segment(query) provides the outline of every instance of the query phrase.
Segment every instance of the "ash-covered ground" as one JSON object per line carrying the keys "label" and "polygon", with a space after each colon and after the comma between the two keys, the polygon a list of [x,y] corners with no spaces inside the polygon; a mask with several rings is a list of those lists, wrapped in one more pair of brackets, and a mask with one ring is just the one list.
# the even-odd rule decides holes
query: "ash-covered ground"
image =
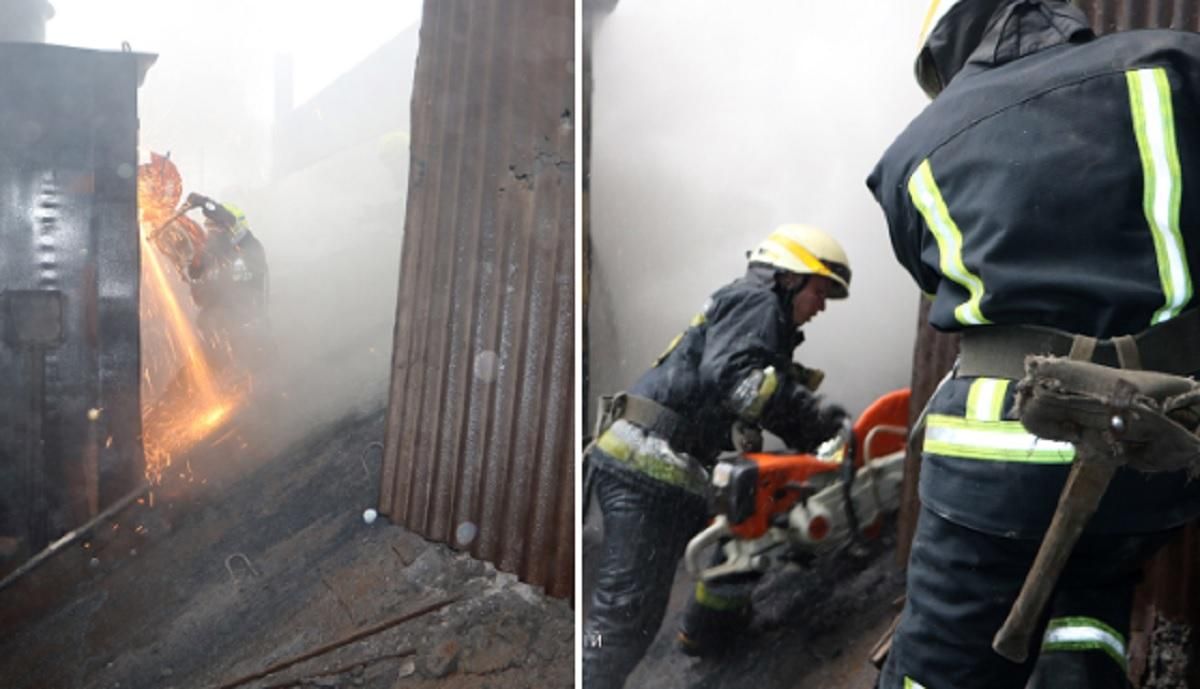
{"label": "ash-covered ground", "polygon": [[[678,569],[666,618],[645,658],[626,682],[627,689],[872,689],[878,673],[868,661],[872,650],[899,612],[898,602],[904,591],[904,576],[895,559],[894,525],[889,523],[881,539],[850,547],[849,551],[820,557],[809,565],[786,564],[763,577],[753,596],[755,618],[745,637],[719,656],[701,659],[690,658],[675,649],[675,638],[685,602],[694,590],[695,582],[681,562]],[[599,512],[593,506],[584,533],[585,602],[588,598],[602,537]]]}
{"label": "ash-covered ground", "polygon": [[[553,599],[482,562],[379,519],[368,526],[362,512],[377,501],[384,413],[377,409],[316,428],[301,441],[276,449],[254,440],[269,434],[270,419],[242,426],[232,439],[190,456],[193,484],[177,476],[158,487],[154,506],[137,505],[0,594],[0,686],[10,689],[185,689],[226,687],[291,659],[328,647],[310,659],[236,685],[248,689],[296,687],[362,687],[370,689],[570,687],[573,682],[573,613],[568,601]],[[449,604],[341,646],[339,642],[411,612],[449,600]],[[204,474],[207,463],[220,469]]]}

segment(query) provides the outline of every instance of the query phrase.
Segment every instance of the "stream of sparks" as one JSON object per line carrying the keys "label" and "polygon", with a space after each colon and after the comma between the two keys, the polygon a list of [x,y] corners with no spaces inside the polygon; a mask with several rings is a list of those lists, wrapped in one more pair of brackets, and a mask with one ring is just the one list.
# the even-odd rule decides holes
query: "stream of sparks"
{"label": "stream of sparks", "polygon": [[161,417],[144,418],[143,438],[146,462],[146,475],[153,482],[159,482],[175,455],[186,451],[221,425],[236,405],[236,396],[223,395],[200,341],[189,318],[176,296],[160,258],[152,245],[146,243],[142,256],[149,269],[149,291],[163,308],[156,310],[154,319],[167,329],[167,343],[181,359],[192,384],[191,394],[187,400],[179,400]]}
{"label": "stream of sparks", "polygon": [[142,256],[148,259],[157,294],[166,308],[166,320],[172,337],[183,346],[185,360],[200,397],[200,405],[207,408],[220,407],[220,398],[213,375],[189,320],[183,311],[169,283],[156,252],[148,246]]}

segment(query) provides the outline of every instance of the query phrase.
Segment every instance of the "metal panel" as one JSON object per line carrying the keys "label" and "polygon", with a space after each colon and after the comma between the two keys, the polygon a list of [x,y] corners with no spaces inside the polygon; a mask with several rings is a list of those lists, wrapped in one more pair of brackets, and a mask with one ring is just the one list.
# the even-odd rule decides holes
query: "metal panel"
{"label": "metal panel", "polygon": [[135,486],[144,470],[140,437],[138,284],[140,259],[136,209],[136,89],[152,57],[33,44],[0,43],[0,246],[0,376],[5,394],[0,395],[0,537],[9,539],[6,566],[39,550],[47,541],[81,523]]}
{"label": "metal panel", "polygon": [[1094,30],[1099,34],[1138,28],[1165,28],[1194,31],[1200,31],[1200,4],[1192,0],[1076,0],[1074,4],[1082,8],[1089,16]]}
{"label": "metal panel", "polygon": [[571,3],[549,0],[480,3],[467,0],[427,0],[424,6],[413,100],[412,151],[380,506],[395,521],[427,537],[464,548],[556,596],[568,596],[573,588],[574,325],[574,218],[573,9]]}
{"label": "metal panel", "polygon": [[[949,370],[958,354],[959,335],[939,332],[929,325],[928,318],[931,302],[921,296],[918,308],[917,338],[914,348],[909,416],[909,427],[914,429],[920,414],[936,389],[937,385]],[[897,560],[902,566],[907,563],[920,506],[918,491],[921,460],[920,441],[909,442],[906,454],[900,508],[897,527]]]}

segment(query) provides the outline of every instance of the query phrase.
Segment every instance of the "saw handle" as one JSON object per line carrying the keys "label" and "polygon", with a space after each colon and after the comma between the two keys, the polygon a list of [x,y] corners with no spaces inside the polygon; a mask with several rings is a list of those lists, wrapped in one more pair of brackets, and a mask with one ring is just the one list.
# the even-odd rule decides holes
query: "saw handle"
{"label": "saw handle", "polygon": [[718,515],[710,525],[690,540],[685,551],[685,562],[688,572],[695,577],[699,577],[705,568],[703,560],[703,553],[708,546],[719,541],[723,538],[732,535],[726,515]]}
{"label": "saw handle", "polygon": [[1007,618],[993,639],[992,647],[997,653],[1014,662],[1021,663],[1027,659],[1033,634],[1063,569],[1087,523],[1096,510],[1118,466],[1114,461],[1087,457],[1080,447],[1063,489],[1052,521],[1043,539],[1018,596],[1011,609]]}

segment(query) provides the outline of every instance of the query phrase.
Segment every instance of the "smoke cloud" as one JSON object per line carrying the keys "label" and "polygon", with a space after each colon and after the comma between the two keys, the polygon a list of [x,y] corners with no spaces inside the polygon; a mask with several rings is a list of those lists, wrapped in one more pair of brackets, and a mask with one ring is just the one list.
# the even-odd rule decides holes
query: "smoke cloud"
{"label": "smoke cloud", "polygon": [[[407,184],[408,111],[416,56],[420,0],[347,0],[337,3],[300,3],[263,0],[215,0],[151,3],[130,0],[54,0],[56,15],[47,25],[47,43],[117,51],[125,41],[132,50],[159,56],[139,91],[140,155],[169,152],[182,175],[185,189],[240,206],[266,251],[271,275],[270,317],[278,351],[269,383],[273,441],[287,444],[311,430],[315,423],[334,420],[358,408],[377,408],[386,402]],[[294,127],[298,111],[315,124]],[[369,78],[362,75],[366,63],[372,64]]]}
{"label": "smoke cloud", "polygon": [[822,392],[857,413],[879,394],[908,385],[919,293],[893,258],[884,218],[863,182],[886,147],[927,101],[911,75],[926,0],[878,0],[856,3],[784,0],[738,3],[709,0],[623,0],[600,26],[594,43],[591,184],[593,262],[589,319],[592,398],[628,387],[701,307],[709,293],[744,272],[746,254],[776,226],[789,221],[817,225],[838,237],[849,255],[854,274],[850,300],[828,303],[827,311],[806,327],[807,340],[796,359],[828,372]]}

